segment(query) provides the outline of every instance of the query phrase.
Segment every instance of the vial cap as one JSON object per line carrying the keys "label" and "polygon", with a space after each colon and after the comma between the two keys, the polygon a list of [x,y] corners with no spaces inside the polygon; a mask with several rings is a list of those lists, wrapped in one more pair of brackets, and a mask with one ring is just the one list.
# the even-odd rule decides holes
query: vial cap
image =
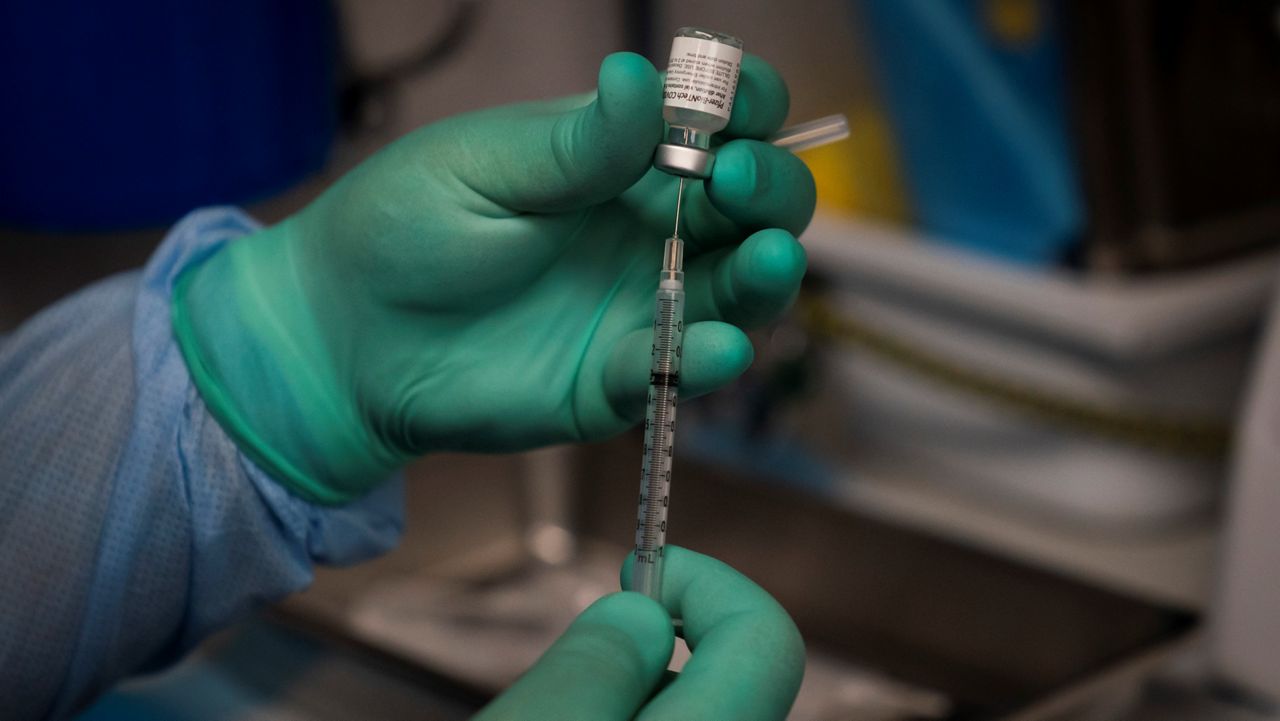
{"label": "vial cap", "polygon": [[714,164],[714,154],[710,151],[694,147],[664,143],[657,146],[653,163],[654,167],[670,174],[682,177],[702,179],[709,178]]}

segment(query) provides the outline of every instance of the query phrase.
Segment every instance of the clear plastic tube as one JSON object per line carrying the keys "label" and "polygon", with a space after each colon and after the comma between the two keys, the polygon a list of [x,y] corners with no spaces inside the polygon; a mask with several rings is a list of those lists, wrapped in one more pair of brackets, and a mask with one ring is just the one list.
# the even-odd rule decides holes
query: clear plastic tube
{"label": "clear plastic tube", "polygon": [[850,131],[847,119],[843,114],[834,114],[784,128],[767,140],[772,144],[795,153],[841,140],[849,136]]}

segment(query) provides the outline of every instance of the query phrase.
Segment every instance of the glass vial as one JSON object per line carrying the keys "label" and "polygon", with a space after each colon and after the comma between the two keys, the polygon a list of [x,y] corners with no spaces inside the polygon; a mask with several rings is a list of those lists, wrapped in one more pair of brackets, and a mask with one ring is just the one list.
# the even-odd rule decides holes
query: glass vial
{"label": "glass vial", "polygon": [[730,117],[739,76],[743,41],[731,35],[694,27],[686,27],[678,30],[674,38],[663,91],[664,102],[663,115],[670,127],[666,140],[655,155],[655,167],[675,175],[704,178],[709,176],[714,157],[709,151],[711,135],[727,126]]}

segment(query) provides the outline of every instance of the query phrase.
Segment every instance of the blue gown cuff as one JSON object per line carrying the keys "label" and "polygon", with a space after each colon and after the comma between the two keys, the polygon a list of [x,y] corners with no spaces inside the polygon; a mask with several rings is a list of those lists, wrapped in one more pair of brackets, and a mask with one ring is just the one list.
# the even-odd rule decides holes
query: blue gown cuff
{"label": "blue gown cuff", "polygon": [[[237,449],[238,464],[280,523],[296,538],[303,540],[310,559],[323,564],[348,564],[374,557],[395,546],[403,530],[403,473],[396,473],[373,492],[342,507],[319,506],[293,495]],[[195,390],[172,335],[170,312],[174,282],[185,270],[205,260],[227,244],[257,231],[263,226],[235,207],[215,207],[193,211],[176,224],[151,258],[144,271],[136,312],[133,343],[137,373],[141,376],[173,366],[176,359],[179,368],[166,369],[179,372],[189,392]],[[217,425],[197,397],[195,412],[205,414],[207,423]],[[223,433],[225,443],[234,446],[233,441]]]}

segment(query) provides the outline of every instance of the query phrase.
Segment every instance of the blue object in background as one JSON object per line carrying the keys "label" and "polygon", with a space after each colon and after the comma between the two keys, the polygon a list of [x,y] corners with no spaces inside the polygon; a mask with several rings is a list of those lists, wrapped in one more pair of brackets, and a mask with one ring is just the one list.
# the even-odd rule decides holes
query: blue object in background
{"label": "blue object in background", "polygon": [[323,166],[337,126],[336,17],[330,2],[311,0],[125,0],[110,3],[93,0],[8,0],[0,8],[0,225],[42,230],[104,230],[169,224],[197,206],[260,199],[282,190]]}
{"label": "blue object in background", "polygon": [[[1060,22],[1056,4],[1048,0],[855,0],[870,31],[880,83],[890,109],[917,216],[922,228],[941,240],[1038,268],[1058,264],[1078,244],[1084,221],[1084,208],[1070,141]],[[1004,11],[1011,24],[1001,29],[999,13]]]}

